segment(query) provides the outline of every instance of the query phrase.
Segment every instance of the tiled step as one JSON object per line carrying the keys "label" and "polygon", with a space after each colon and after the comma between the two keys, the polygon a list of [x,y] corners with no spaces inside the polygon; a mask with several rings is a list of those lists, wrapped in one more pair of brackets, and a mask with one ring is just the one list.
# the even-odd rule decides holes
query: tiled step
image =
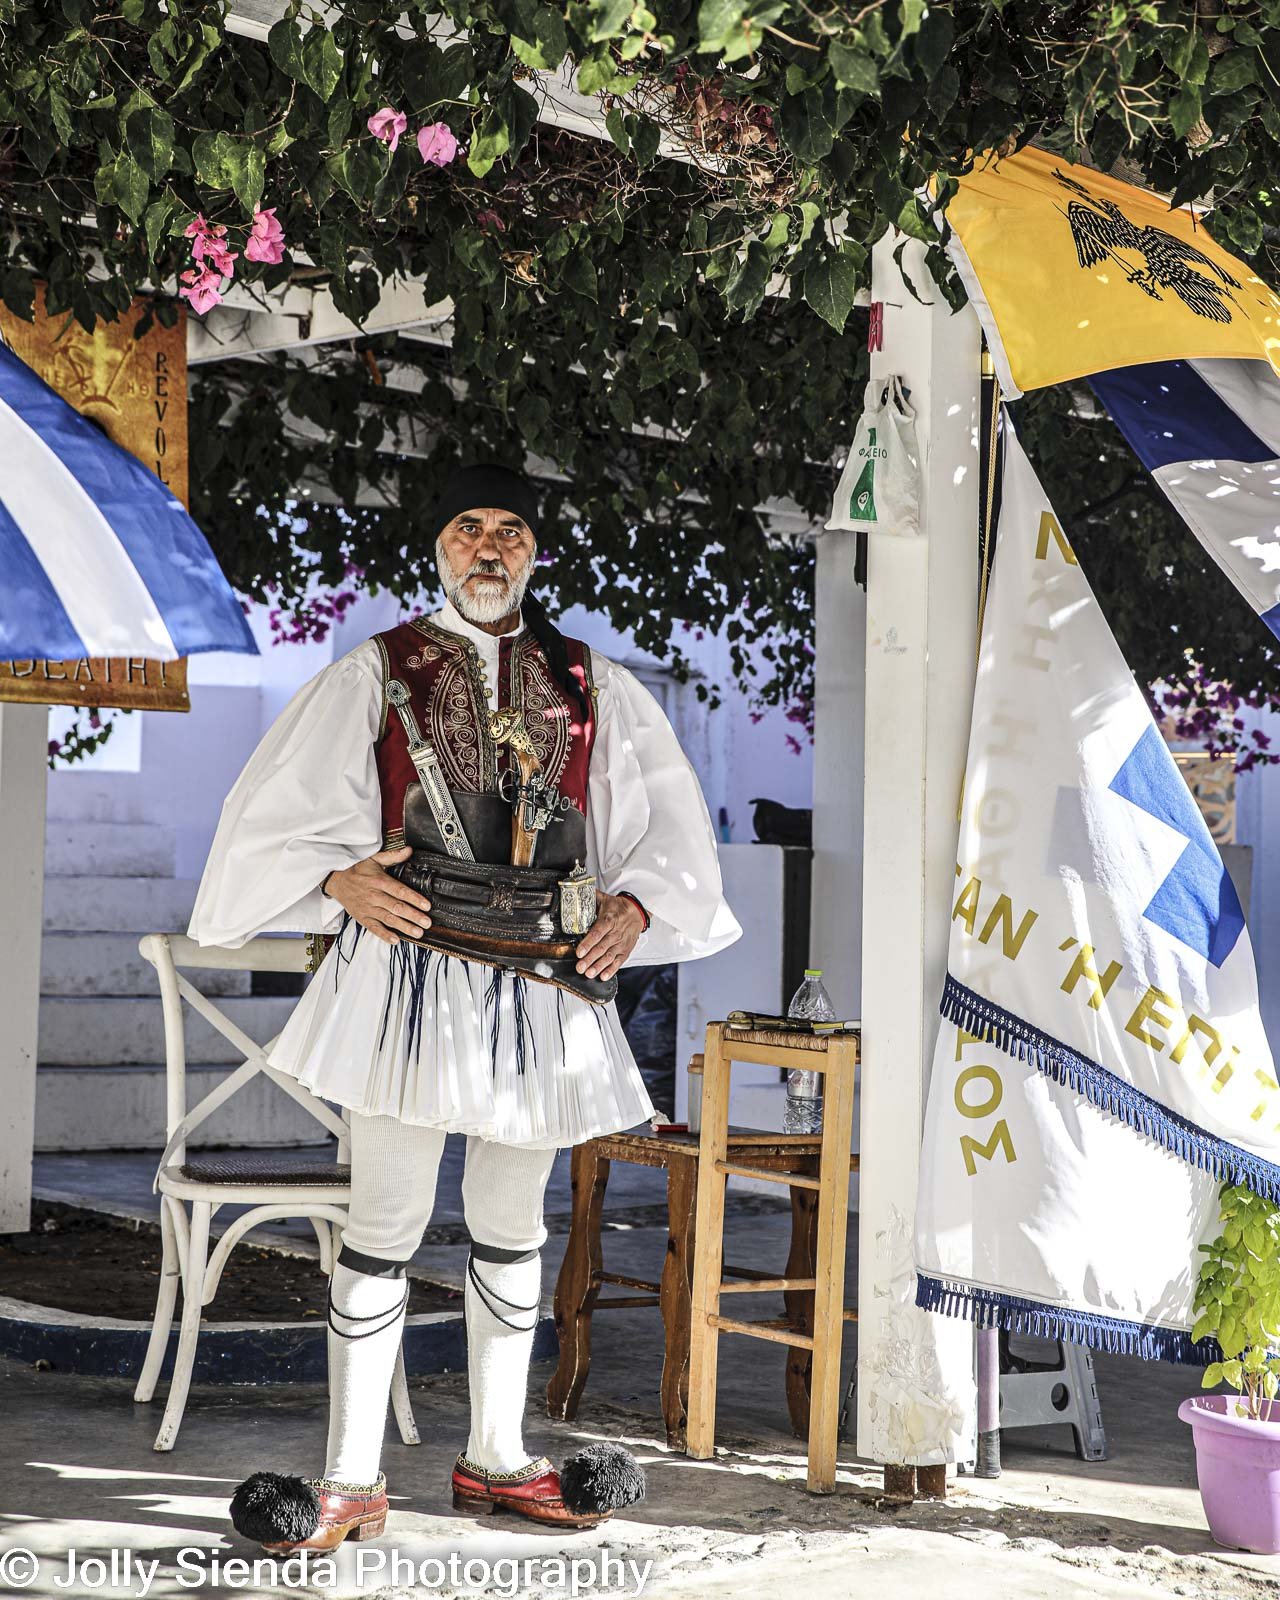
{"label": "tiled step", "polygon": [[50,821],[46,828],[45,877],[78,877],[83,876],[172,878],[175,864],[175,837],[172,829],[152,824],[101,822],[66,822]]}
{"label": "tiled step", "polygon": [[[160,995],[155,969],[139,954],[139,934],[131,932],[99,932],[77,933],[57,932],[44,934],[42,946],[41,993],[46,996],[123,998]],[[252,985],[249,971],[194,969],[184,972],[198,990],[212,996],[249,996]]]}
{"label": "tiled step", "polygon": [[[163,1066],[39,1066],[36,1081],[35,1145],[36,1150],[153,1150],[157,1163],[166,1141],[166,1086]],[[244,1147],[318,1143],[327,1137],[324,1127],[275,1084],[260,1074],[243,1087],[201,1127],[192,1148],[208,1145]],[[218,1066],[189,1065],[187,1069],[188,1107],[196,1105],[230,1069]],[[93,1117],[85,1117],[85,1106],[93,1106]]]}
{"label": "tiled step", "polygon": [[45,931],[68,932],[129,932],[138,936],[143,932],[186,932],[198,886],[196,881],[157,877],[128,877],[89,875],[45,878],[43,918]]}
{"label": "tiled step", "polygon": [[[46,996],[40,1000],[38,1063],[86,1067],[113,1066],[162,1061],[165,1056],[161,1003],[129,998]],[[296,1002],[293,998],[261,997],[233,998],[218,1003],[229,1019],[261,1044],[275,1036],[283,1026]],[[215,1064],[237,1063],[241,1058],[235,1048],[200,1017],[188,1011],[186,1030],[188,1059]]]}

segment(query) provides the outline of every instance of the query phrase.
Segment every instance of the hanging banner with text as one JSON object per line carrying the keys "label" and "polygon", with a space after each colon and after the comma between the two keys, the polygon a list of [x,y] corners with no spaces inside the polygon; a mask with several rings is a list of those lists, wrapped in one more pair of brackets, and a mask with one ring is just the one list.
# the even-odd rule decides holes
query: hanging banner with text
{"label": "hanging banner with text", "polygon": [[1216,845],[1089,588],[1077,558],[1007,420],[1002,509],[980,655],[963,799],[941,1033],[931,1074],[917,1224],[918,1305],[994,1325],[1121,1351],[1195,1362],[1212,1354],[1189,1340],[1198,1243],[1216,1223],[1216,1186],[1226,1178],[1280,1201],[1280,1088],[1259,1013],[1255,962],[1241,907]]}
{"label": "hanging banner with text", "polygon": [[[46,314],[42,285],[37,290],[34,321],[29,324],[0,306],[0,339],[79,412],[154,472],[184,505],[188,504],[186,317],[183,307],[174,326],[167,329],[154,320],[140,339],[133,336],[150,303],[140,298],[113,323],[100,322],[91,335],[68,313]],[[0,661],[0,700],[84,706],[189,711],[186,658],[164,662],[141,658],[87,658],[58,661],[30,660]]]}

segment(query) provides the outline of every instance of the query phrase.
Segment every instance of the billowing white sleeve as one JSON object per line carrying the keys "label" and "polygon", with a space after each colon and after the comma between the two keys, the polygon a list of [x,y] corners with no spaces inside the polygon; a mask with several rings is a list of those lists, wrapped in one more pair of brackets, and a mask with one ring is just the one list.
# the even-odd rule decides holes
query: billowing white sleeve
{"label": "billowing white sleeve", "polygon": [[381,801],[374,751],[381,715],[381,670],[376,646],[371,640],[329,665],[299,689],[262,738],[224,802],[187,933],[200,944],[238,947],[262,932],[334,932],[343,908],[318,887],[331,870],[350,866],[382,848]]}
{"label": "billowing white sleeve", "polygon": [[736,941],[743,931],[724,898],[715,835],[698,779],[657,700],[631,672],[592,651],[592,667],[599,690],[597,727],[589,774],[588,821],[592,867],[604,892],[630,891],[642,902],[652,920],[626,965],[653,964],[704,957]]}

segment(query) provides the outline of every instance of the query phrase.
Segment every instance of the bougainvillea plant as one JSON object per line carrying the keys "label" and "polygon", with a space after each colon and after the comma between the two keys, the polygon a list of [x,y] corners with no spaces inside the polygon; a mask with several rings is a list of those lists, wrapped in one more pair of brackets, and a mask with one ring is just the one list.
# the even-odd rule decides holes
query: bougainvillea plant
{"label": "bougainvillea plant", "polygon": [[1204,751],[1212,761],[1230,755],[1237,774],[1280,761],[1280,751],[1273,749],[1271,737],[1261,728],[1250,725],[1244,713],[1249,710],[1276,709],[1276,698],[1257,689],[1244,697],[1230,685],[1213,681],[1193,659],[1188,661],[1183,676],[1175,683],[1159,682],[1151,686],[1151,704],[1157,717],[1165,720],[1174,738]]}
{"label": "bougainvillea plant", "polygon": [[[248,16],[216,0],[9,0],[0,38],[0,298],[24,316],[42,279],[51,310],[90,325],[151,292],[165,321],[185,298],[229,352],[192,370],[192,507],[241,593],[292,609],[357,563],[370,583],[412,595],[430,572],[428,512],[443,476],[460,457],[536,462],[549,489],[544,524],[551,598],[589,602],[681,671],[680,620],[729,633],[734,668],[766,702],[802,704],[812,675],[811,549],[779,536],[758,508],[782,505],[823,520],[865,375],[865,319],[854,311],[873,242],[890,226],[936,242],[914,196],[933,177],[944,201],[974,152],[1033,141],[1212,209],[1208,225],[1270,278],[1280,120],[1280,0],[1058,5],[1035,0],[875,0],[856,6],[809,0],[410,0],[391,8],[366,0],[320,9],[296,0]],[[1166,508],[1121,481],[1099,495],[1098,454],[1118,481],[1135,467],[1103,424],[1054,453],[1059,498],[1093,516],[1101,559],[1090,572],[1141,682],[1172,676],[1189,644],[1207,675],[1247,696],[1278,684],[1270,647],[1223,625],[1222,588]],[[351,337],[253,360],[234,341],[245,297],[317,288],[356,326]],[[392,286],[410,284],[421,325],[380,333],[371,318]],[[935,242],[931,260],[955,298]]]}
{"label": "bougainvillea plant", "polygon": [[116,717],[129,712],[117,711],[104,718],[98,707],[75,708],[72,721],[59,738],[50,739],[47,748],[47,765],[52,769],[69,766],[83,760],[106,744],[114,730]]}

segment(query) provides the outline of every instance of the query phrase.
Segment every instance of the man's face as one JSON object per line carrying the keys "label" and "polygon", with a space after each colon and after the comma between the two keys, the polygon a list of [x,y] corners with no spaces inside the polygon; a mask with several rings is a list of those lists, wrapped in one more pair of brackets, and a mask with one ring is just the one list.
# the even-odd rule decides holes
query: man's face
{"label": "man's face", "polygon": [[537,544],[527,524],[512,512],[496,508],[473,508],[451,519],[437,539],[436,558],[445,592],[458,611],[471,622],[486,623],[501,620],[520,606],[532,572]]}

